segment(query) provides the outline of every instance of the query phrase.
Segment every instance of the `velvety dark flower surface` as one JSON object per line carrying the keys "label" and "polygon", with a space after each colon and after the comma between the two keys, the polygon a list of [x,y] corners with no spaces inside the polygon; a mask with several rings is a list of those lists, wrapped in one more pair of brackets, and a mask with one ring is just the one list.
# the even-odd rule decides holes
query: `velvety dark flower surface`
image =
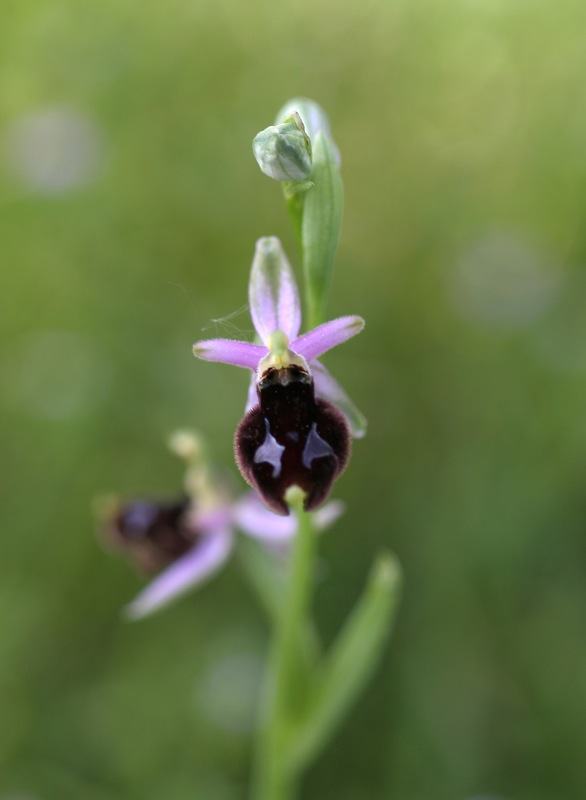
{"label": "velvety dark flower surface", "polygon": [[367,423],[340,386],[317,359],[324,353],[361,331],[365,324],[359,316],[346,316],[327,322],[300,336],[301,316],[299,294],[293,273],[277,238],[269,237],[258,240],[249,283],[249,301],[252,320],[262,344],[219,339],[202,341],[194,344],[194,353],[201,358],[247,368],[253,370],[246,415],[238,427],[235,438],[236,459],[243,476],[259,493],[267,505],[278,514],[289,514],[285,496],[289,487],[298,486],[305,492],[305,510],[313,510],[327,498],[334,480],[344,468],[349,456],[351,435],[357,438],[364,435]]}
{"label": "velvety dark flower surface", "polygon": [[291,485],[299,486],[305,494],[305,510],[311,510],[319,506],[326,498],[333,481],[345,467],[350,453],[350,432],[343,414],[329,401],[316,397],[312,377],[300,368],[294,366],[277,370],[270,368],[258,387],[259,403],[249,411],[239,425],[235,437],[235,450],[237,462],[244,477],[253,486],[262,487],[263,498],[274,512],[284,514],[289,512],[284,496]]}
{"label": "velvety dark flower surface", "polygon": [[193,547],[198,532],[190,530],[185,520],[190,501],[186,498],[168,503],[144,500],[139,500],[122,505],[112,516],[108,522],[105,534],[108,541],[121,550],[126,552],[139,569],[147,573],[154,573],[181,557]]}

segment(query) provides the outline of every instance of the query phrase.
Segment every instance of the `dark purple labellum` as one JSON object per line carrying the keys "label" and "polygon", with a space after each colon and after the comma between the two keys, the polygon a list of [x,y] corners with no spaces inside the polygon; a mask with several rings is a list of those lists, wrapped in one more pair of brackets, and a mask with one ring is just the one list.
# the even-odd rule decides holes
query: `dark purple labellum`
{"label": "dark purple labellum", "polygon": [[152,501],[142,500],[128,503],[120,507],[113,517],[108,522],[106,534],[109,541],[119,548],[127,552],[138,568],[147,573],[156,572],[182,556],[193,547],[197,534],[186,526],[186,513],[191,505],[186,498],[175,502],[165,504]]}
{"label": "dark purple labellum", "polygon": [[235,452],[238,465],[244,477],[261,495],[268,506],[276,513],[283,515],[290,513],[284,496],[291,486],[299,486],[305,493],[305,510],[312,510],[322,504],[329,494],[333,481],[345,469],[350,453],[350,434],[344,415],[330,402],[315,396],[312,377],[298,365],[280,369],[270,368],[258,383],[259,405],[249,411],[238,426],[235,437]]}

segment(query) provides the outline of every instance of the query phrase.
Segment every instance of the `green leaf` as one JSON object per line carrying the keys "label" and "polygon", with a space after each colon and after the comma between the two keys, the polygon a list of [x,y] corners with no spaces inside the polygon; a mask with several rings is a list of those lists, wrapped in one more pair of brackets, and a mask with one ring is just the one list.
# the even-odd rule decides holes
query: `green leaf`
{"label": "green leaf", "polygon": [[391,631],[398,603],[401,581],[401,568],[395,557],[389,553],[382,553],[375,562],[362,596],[353,610],[315,676],[306,707],[290,752],[290,764],[295,771],[302,771],[314,759],[327,743],[347,712],[367,683],[379,660],[386,641]]}
{"label": "green leaf", "polygon": [[313,163],[310,179],[314,185],[303,196],[303,214],[301,232],[303,263],[306,285],[307,315],[308,327],[313,327],[324,321],[327,298],[340,232],[343,207],[343,184],[334,149],[329,137],[320,130],[312,142],[313,148]]}

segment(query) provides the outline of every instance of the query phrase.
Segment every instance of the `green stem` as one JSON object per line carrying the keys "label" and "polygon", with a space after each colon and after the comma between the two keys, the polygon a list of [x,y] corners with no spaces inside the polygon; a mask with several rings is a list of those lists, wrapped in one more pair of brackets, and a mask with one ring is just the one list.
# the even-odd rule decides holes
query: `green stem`
{"label": "green stem", "polygon": [[264,724],[260,732],[253,800],[294,800],[297,777],[290,761],[291,737],[295,722],[304,702],[303,665],[300,650],[300,631],[306,623],[312,595],[316,540],[315,532],[311,515],[303,511],[301,499],[291,505],[296,509],[297,531],[294,541],[290,571],[285,600],[275,631],[269,669]]}

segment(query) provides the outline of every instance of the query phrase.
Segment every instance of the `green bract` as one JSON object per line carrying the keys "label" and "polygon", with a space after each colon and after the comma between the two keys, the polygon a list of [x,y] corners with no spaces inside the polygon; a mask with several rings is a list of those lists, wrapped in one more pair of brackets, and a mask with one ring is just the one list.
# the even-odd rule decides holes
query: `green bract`
{"label": "green bract", "polygon": [[301,238],[303,266],[306,283],[306,297],[307,315],[312,326],[320,323],[325,317],[326,305],[340,232],[343,209],[343,200],[344,196],[342,179],[331,140],[324,131],[320,130],[315,138],[313,166],[311,177],[314,186],[305,194],[301,223]]}

